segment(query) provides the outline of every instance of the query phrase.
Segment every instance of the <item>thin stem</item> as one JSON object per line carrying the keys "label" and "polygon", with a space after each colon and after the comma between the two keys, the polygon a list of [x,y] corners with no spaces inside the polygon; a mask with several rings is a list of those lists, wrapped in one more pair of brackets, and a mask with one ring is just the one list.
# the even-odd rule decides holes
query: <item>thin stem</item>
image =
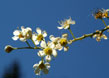
{"label": "thin stem", "polygon": [[75,37],[73,33],[69,27],[68,31],[69,30],[73,38],[75,39]]}
{"label": "thin stem", "polygon": [[106,28],[107,26],[105,22],[103,19],[101,19],[105,26]]}
{"label": "thin stem", "polygon": [[34,39],[31,39],[33,43],[35,46],[36,47],[37,47],[34,41],[32,40]]}
{"label": "thin stem", "polygon": [[40,47],[36,47],[38,48],[34,47],[17,47],[19,48],[14,48],[14,50],[19,49],[43,49]]}
{"label": "thin stem", "polygon": [[28,42],[27,40],[26,42],[29,47],[31,47],[29,43]]}
{"label": "thin stem", "polygon": [[16,50],[17,49],[36,49],[33,47],[21,47],[17,48],[13,48]]}

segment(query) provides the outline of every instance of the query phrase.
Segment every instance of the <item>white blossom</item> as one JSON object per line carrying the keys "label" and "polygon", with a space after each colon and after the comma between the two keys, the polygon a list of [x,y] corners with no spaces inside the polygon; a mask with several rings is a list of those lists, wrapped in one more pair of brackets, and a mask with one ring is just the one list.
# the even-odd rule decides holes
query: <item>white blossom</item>
{"label": "white blossom", "polygon": [[44,63],[44,61],[40,61],[38,64],[34,64],[33,67],[35,70],[36,71],[34,71],[36,75],[40,75],[41,71],[45,74],[48,74],[50,66],[50,64],[48,63]]}
{"label": "white blossom", "polygon": [[57,56],[57,52],[55,48],[54,49],[54,45],[48,42],[47,44],[45,41],[42,41],[40,45],[43,49],[44,50],[40,50],[38,53],[38,56],[43,57],[45,56],[45,60],[48,62],[50,62],[52,58],[52,56],[56,57]]}
{"label": "white blossom", "polygon": [[106,35],[102,33],[100,32],[102,31],[97,31],[99,30],[95,31],[99,33],[93,35],[93,38],[96,38],[96,41],[99,41],[97,42],[101,41],[102,37],[104,39],[108,39]]}
{"label": "white blossom", "polygon": [[40,28],[36,28],[36,32],[38,33],[34,33],[32,37],[32,38],[36,45],[38,45],[41,40],[42,42],[47,35],[47,32],[46,31],[42,31]]}
{"label": "white blossom", "polygon": [[67,38],[68,36],[68,34],[64,34],[63,33],[62,38],[60,38],[58,42],[59,44],[57,45],[61,48],[59,50],[65,49],[64,50],[64,51],[68,51],[69,47],[67,45],[69,42]]}
{"label": "white blossom", "polygon": [[53,35],[49,35],[51,36],[49,37],[51,41],[51,44],[55,46],[53,47],[57,50],[61,51],[63,48],[65,52],[66,51],[70,48],[66,45],[68,44],[71,44],[71,41],[68,41],[67,36],[68,38],[68,34],[63,34],[62,37],[54,37]]}
{"label": "white blossom", "polygon": [[18,29],[13,32],[14,37],[13,35],[12,39],[16,41],[16,40],[20,39],[20,41],[24,41],[22,42],[26,41],[26,40],[31,38],[32,36],[32,29],[30,27],[24,28],[22,25],[21,30]]}
{"label": "white blossom", "polygon": [[69,19],[65,19],[65,21],[62,21],[58,23],[62,26],[56,28],[60,29],[66,29],[70,28],[70,25],[74,25],[75,23],[75,21],[71,19],[71,16]]}

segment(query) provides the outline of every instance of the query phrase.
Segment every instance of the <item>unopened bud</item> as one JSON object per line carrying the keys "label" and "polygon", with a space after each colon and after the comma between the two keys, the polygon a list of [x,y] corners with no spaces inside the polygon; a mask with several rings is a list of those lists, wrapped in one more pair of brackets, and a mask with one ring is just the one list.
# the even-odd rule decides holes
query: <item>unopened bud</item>
{"label": "unopened bud", "polygon": [[5,50],[8,54],[9,53],[13,50],[15,49],[11,46],[9,45],[7,45],[6,47],[5,45]]}

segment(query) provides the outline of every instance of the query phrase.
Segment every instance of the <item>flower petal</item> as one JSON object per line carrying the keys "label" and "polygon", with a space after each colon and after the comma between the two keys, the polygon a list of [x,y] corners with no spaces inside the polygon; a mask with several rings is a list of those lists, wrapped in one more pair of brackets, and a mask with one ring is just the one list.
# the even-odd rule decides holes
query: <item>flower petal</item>
{"label": "flower petal", "polygon": [[39,55],[37,56],[44,57],[45,55],[46,54],[42,51],[39,51],[37,54]]}
{"label": "flower petal", "polygon": [[64,38],[67,38],[68,36],[68,34],[62,34],[63,39]]}
{"label": "flower petal", "polygon": [[69,24],[65,26],[64,25],[64,29],[67,29],[71,26]]}
{"label": "flower petal", "polygon": [[19,35],[20,34],[20,30],[15,30],[13,33],[13,35]]}
{"label": "flower petal", "polygon": [[48,47],[53,48],[56,46],[51,42],[49,42],[48,45]]}
{"label": "flower petal", "polygon": [[50,35],[49,38],[51,41],[54,41],[55,37],[52,35]]}
{"label": "flower petal", "polygon": [[40,46],[44,48],[46,48],[46,46],[47,46],[45,41],[41,41],[41,42]]}
{"label": "flower petal", "polygon": [[54,48],[52,54],[55,58],[57,56],[57,52]]}
{"label": "flower petal", "polygon": [[26,40],[26,38],[20,38],[20,41],[25,42]]}
{"label": "flower petal", "polygon": [[39,61],[39,65],[44,61],[41,61],[43,60]]}
{"label": "flower petal", "polygon": [[72,44],[72,40],[70,40],[69,39],[68,44]]}
{"label": "flower petal", "polygon": [[43,31],[43,37],[46,37],[47,36],[47,32],[45,31]]}
{"label": "flower petal", "polygon": [[31,31],[33,30],[29,27],[25,28],[29,31]]}
{"label": "flower petal", "polygon": [[62,27],[56,27],[59,29],[63,29],[63,25]]}
{"label": "flower petal", "polygon": [[34,63],[33,68],[37,68],[39,65],[40,64],[35,64]]}
{"label": "flower petal", "polygon": [[11,38],[16,41],[17,40],[20,38],[18,36],[15,36]]}
{"label": "flower petal", "polygon": [[102,36],[104,39],[108,39],[106,35],[102,35]]}
{"label": "flower petal", "polygon": [[24,30],[25,29],[24,26],[21,26],[21,30]]}
{"label": "flower petal", "polygon": [[47,61],[45,64],[48,70],[50,67],[50,65]]}
{"label": "flower petal", "polygon": [[62,44],[58,44],[54,47],[60,51],[63,49],[63,46],[60,45]]}
{"label": "flower petal", "polygon": [[46,62],[50,62],[51,60],[51,56],[49,55],[48,54],[45,58]]}
{"label": "flower petal", "polygon": [[97,37],[97,34],[95,34],[94,33],[93,38]]}
{"label": "flower petal", "polygon": [[39,45],[39,41],[37,39],[35,42],[36,45]]}
{"label": "flower petal", "polygon": [[37,34],[32,34],[32,40],[36,40],[37,38]]}
{"label": "flower petal", "polygon": [[36,32],[39,34],[41,34],[41,32],[42,32],[40,28],[36,28]]}
{"label": "flower petal", "polygon": [[69,47],[67,45],[65,48],[64,46],[64,51],[68,51]]}

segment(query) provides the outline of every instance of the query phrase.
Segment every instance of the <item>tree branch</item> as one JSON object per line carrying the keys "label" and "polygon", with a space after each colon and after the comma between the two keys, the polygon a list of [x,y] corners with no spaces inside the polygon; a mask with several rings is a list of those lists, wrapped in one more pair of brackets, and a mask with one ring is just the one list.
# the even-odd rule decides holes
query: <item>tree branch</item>
{"label": "tree branch", "polygon": [[[77,40],[82,40],[88,37],[91,37],[95,34],[99,34],[99,32],[93,32],[95,33],[85,34],[83,36],[76,38],[70,41],[72,42],[79,41]],[[105,31],[109,29],[109,26],[105,27],[104,29],[98,30],[101,31],[103,33]]]}

